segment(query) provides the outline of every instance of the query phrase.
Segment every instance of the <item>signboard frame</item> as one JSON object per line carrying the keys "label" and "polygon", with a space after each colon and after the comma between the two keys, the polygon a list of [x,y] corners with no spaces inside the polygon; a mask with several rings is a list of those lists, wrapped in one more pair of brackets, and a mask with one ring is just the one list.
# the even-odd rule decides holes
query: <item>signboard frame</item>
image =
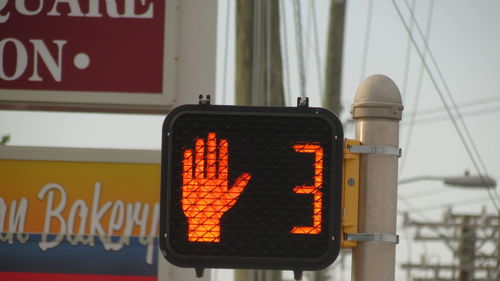
{"label": "signboard frame", "polygon": [[[0,146],[0,161],[38,162],[77,163],[120,164],[142,164],[159,166],[160,162],[160,150],[136,150],[114,149],[67,148],[53,147],[5,146]],[[160,264],[163,260],[160,254],[152,258],[157,260],[156,277],[159,281],[162,272]],[[55,278],[58,276],[65,276],[64,272],[60,273],[56,272],[54,276],[49,272],[41,272],[37,274],[52,276],[54,280],[63,280]],[[1,272],[5,274],[14,274],[19,273],[14,271],[10,273]],[[30,274],[30,272],[18,272],[21,274]],[[30,232],[29,235],[35,235]],[[5,241],[1,243],[9,243]],[[12,275],[14,279],[17,277]],[[80,273],[74,273],[77,275]]]}
{"label": "signboard frame", "polygon": [[237,116],[291,117],[320,118],[327,122],[333,130],[332,154],[330,163],[342,163],[343,155],[343,131],[341,123],[335,115],[329,111],[321,108],[297,107],[260,107],[201,105],[186,105],[178,107],[168,114],[165,120],[163,130],[161,175],[162,174],[161,184],[160,237],[159,243],[163,254],[167,260],[175,265],[183,267],[194,267],[198,272],[205,268],[236,268],[259,269],[275,269],[301,271],[306,270],[316,270],[324,268],[332,263],[338,255],[340,248],[341,211],[342,167],[333,168],[329,166],[324,169],[330,169],[331,175],[329,185],[332,189],[327,200],[331,202],[327,229],[328,245],[324,255],[316,258],[289,258],[263,257],[191,255],[180,254],[175,251],[170,240],[170,224],[172,220],[171,208],[172,188],[172,145],[174,136],[172,128],[174,122],[184,114],[218,115]]}
{"label": "signboard frame", "polygon": [[179,9],[178,0],[165,0],[163,63],[162,93],[136,93],[74,91],[45,90],[7,89],[0,89],[0,110],[31,110],[64,111],[99,112],[122,113],[151,113],[156,114],[168,112],[176,101],[178,60],[178,43]]}
{"label": "signboard frame", "polygon": [[160,164],[160,150],[138,150],[116,149],[82,148],[43,147],[31,146],[0,146],[0,160],[21,160],[44,161],[57,161],[80,162],[94,162],[117,163],[132,163],[155,164]]}

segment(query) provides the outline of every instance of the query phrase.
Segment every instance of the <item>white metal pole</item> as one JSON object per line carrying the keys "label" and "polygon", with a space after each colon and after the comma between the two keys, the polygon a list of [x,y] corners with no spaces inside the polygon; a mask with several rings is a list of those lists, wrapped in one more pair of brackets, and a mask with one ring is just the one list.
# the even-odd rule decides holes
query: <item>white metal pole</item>
{"label": "white metal pole", "polygon": [[[189,0],[169,0],[177,3],[175,4],[176,13],[167,11],[171,18],[166,21],[166,26],[170,23],[178,25],[174,30],[168,29],[172,32],[177,32],[177,75],[176,79],[177,83],[174,106],[197,103],[199,94],[212,94],[212,100],[215,100],[216,76],[217,19],[218,0],[207,0],[203,1]],[[211,281],[211,269],[205,269],[203,278],[196,278],[194,268],[180,268],[170,264],[165,259],[160,252],[158,266],[158,280],[165,281]]]}
{"label": "white metal pole", "polygon": [[[359,214],[359,233],[396,235],[397,199],[397,189],[398,157],[394,155],[374,152],[361,155]],[[356,139],[360,140],[364,146],[378,146],[399,147],[399,122],[401,118],[403,108],[400,91],[391,79],[383,75],[374,75],[365,79],[358,88],[352,107],[352,115],[356,122]],[[367,241],[360,243],[353,251],[352,281],[391,281],[395,279],[395,243],[380,241]]]}
{"label": "white metal pole", "polygon": [[191,0],[177,0],[178,18],[177,36],[178,40],[178,57],[177,80],[177,88],[175,106],[186,104],[190,104],[197,103],[199,94],[211,94],[212,101],[215,101],[216,79],[217,27],[217,22],[218,0],[207,0],[203,1]]}

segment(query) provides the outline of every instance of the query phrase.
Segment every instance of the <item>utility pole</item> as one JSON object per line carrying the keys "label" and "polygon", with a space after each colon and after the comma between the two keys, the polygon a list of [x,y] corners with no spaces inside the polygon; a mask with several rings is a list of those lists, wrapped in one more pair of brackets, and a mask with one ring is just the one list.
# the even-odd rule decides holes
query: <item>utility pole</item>
{"label": "utility pole", "polygon": [[475,227],[472,224],[472,217],[468,215],[463,215],[463,222],[461,228],[461,234],[459,246],[458,250],[459,264],[459,281],[473,281],[474,277],[475,257],[476,233]]}
{"label": "utility pole", "polygon": [[252,85],[253,61],[254,53],[253,55],[254,23],[254,11],[255,1],[238,0],[236,6],[236,75],[235,79],[236,83],[235,87],[236,103],[238,105],[250,105],[252,101]]}
{"label": "utility pole", "polygon": [[403,108],[400,91],[391,79],[383,75],[374,75],[365,79],[358,88],[352,107],[352,115],[356,123],[356,139],[361,141],[365,149],[360,159],[360,185],[358,231],[365,237],[371,237],[361,242],[353,250],[352,281],[393,281],[395,277],[395,246],[397,241],[396,230],[397,206],[397,190],[399,143],[399,123],[401,119]]}
{"label": "utility pole", "polygon": [[[342,67],[344,34],[345,24],[345,18],[346,0],[330,0],[330,6],[328,30],[328,37],[326,53],[326,64],[323,95],[323,107],[330,110],[339,116],[342,109],[340,97],[341,93]],[[328,269],[324,269],[316,272],[314,281],[324,281],[329,279],[327,272]]]}
{"label": "utility pole", "polygon": [[[176,68],[177,83],[175,106],[183,104],[188,104],[193,103],[196,94],[205,93],[215,93],[216,89],[216,60],[215,56],[217,52],[217,18],[218,12],[217,5],[217,1],[213,0],[205,1],[176,1],[177,5],[173,5],[173,11],[177,7],[177,11],[173,13],[173,17],[167,20],[173,22],[176,29],[171,31],[177,34],[177,54],[178,64]],[[158,253],[158,281],[172,281],[176,280],[191,281],[211,281],[211,269],[206,269],[203,278],[196,278],[193,269],[176,267],[163,258],[161,253]],[[164,1],[168,3],[172,1]]]}
{"label": "utility pole", "polygon": [[[498,254],[499,249],[500,229],[500,216],[483,214],[479,215],[461,214],[453,214],[451,210],[446,212],[442,221],[438,222],[423,222],[410,219],[408,215],[405,215],[404,226],[417,228],[415,240],[422,241],[429,241],[441,243],[445,243],[457,259],[457,263],[447,263],[431,264],[426,262],[424,258],[420,264],[412,263],[411,262],[402,264],[403,268],[409,270],[416,270],[420,272],[431,272],[434,276],[431,278],[413,278],[413,280],[423,281],[440,280],[458,280],[463,281],[486,280],[500,280],[500,274],[498,265],[500,261]],[[423,229],[431,230],[436,234],[422,235]]]}
{"label": "utility pole", "polygon": [[331,0],[329,24],[328,29],[328,40],[326,62],[325,81],[325,85],[323,101],[323,106],[328,109],[339,115],[342,109],[340,97],[342,74],[342,62],[344,37],[346,0]]}
{"label": "utility pole", "polygon": [[284,106],[284,97],[280,35],[279,0],[271,0],[267,1],[261,0],[250,1],[246,0],[237,0],[236,10],[236,105],[261,105]]}
{"label": "utility pole", "polygon": [[[236,105],[285,106],[284,97],[280,35],[279,0],[237,0],[236,9]],[[278,281],[282,279],[280,271],[258,270],[254,271],[244,270],[235,270],[235,281]]]}

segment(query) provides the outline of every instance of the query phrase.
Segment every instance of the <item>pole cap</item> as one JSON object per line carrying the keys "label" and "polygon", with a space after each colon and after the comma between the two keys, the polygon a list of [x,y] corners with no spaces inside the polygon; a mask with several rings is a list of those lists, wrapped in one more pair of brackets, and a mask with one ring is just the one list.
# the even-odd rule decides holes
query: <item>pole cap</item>
{"label": "pole cap", "polygon": [[354,119],[361,118],[381,118],[401,120],[403,107],[401,95],[399,90],[395,83],[388,77],[380,74],[375,74],[364,79],[357,90],[352,107],[351,112]]}

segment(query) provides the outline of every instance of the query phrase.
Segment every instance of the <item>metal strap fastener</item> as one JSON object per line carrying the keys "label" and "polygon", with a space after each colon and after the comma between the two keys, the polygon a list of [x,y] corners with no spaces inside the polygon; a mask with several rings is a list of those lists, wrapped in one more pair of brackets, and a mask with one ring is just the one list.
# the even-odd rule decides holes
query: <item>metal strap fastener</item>
{"label": "metal strap fastener", "polygon": [[399,244],[399,235],[388,234],[384,233],[356,233],[354,234],[347,234],[347,236],[346,240],[351,241],[373,242],[383,242]]}
{"label": "metal strap fastener", "polygon": [[349,151],[352,153],[374,154],[383,154],[401,157],[402,152],[401,148],[389,146],[379,145],[357,145],[349,147]]}

